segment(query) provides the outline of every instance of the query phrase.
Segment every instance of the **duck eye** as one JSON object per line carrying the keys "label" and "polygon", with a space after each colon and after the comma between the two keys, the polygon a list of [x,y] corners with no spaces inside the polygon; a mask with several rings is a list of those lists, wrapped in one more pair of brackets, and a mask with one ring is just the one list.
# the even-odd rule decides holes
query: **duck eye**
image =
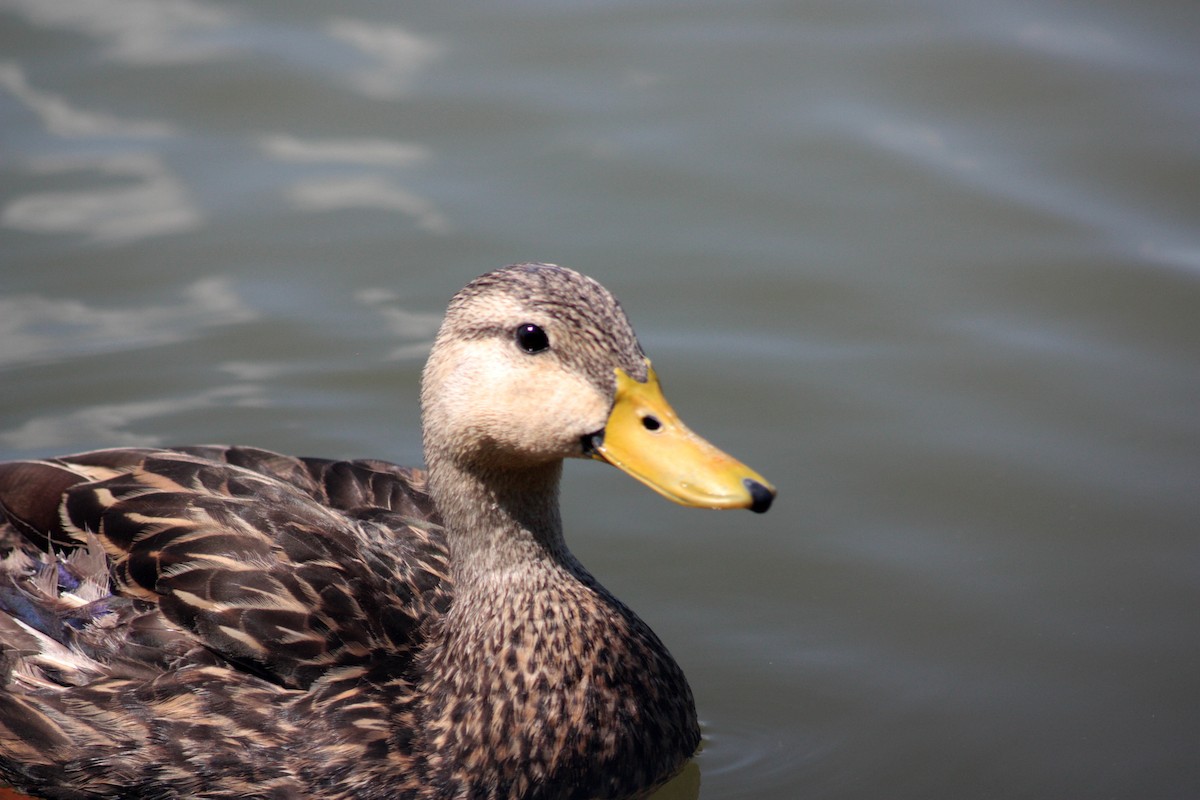
{"label": "duck eye", "polygon": [[547,350],[551,346],[548,337],[541,327],[531,323],[525,323],[518,326],[515,333],[515,337],[518,344],[525,352],[532,354]]}

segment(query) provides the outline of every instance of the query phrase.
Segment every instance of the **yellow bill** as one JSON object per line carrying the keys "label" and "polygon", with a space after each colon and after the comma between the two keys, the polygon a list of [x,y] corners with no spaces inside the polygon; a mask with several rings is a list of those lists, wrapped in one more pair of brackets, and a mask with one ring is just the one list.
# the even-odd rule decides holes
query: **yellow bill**
{"label": "yellow bill", "polygon": [[621,369],[616,370],[617,388],[613,407],[602,435],[593,441],[593,457],[607,462],[631,475],[671,500],[687,506],[713,508],[747,508],[759,513],[767,511],[776,493],[776,489],[759,474],[695,434],[682,423],[663,395],[658,379],[647,361],[648,375],[644,383],[638,382]]}

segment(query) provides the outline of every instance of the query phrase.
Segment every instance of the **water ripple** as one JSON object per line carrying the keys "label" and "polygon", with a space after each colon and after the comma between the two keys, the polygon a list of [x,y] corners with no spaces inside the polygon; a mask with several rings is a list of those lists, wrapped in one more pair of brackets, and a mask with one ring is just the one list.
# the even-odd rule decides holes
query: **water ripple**
{"label": "water ripple", "polygon": [[98,172],[112,179],[113,186],[34,192],[13,199],[0,212],[0,223],[5,227],[32,233],[53,234],[85,234],[95,242],[120,243],[196,229],[203,223],[203,215],[186,188],[158,155],[149,153],[127,153],[116,155],[57,156],[36,160],[29,171],[40,176]]}
{"label": "water ripple", "polygon": [[39,90],[30,85],[21,67],[14,63],[0,63],[0,87],[6,89],[36,114],[48,132],[57,136],[70,138],[85,137],[112,137],[157,138],[173,135],[176,129],[171,124],[157,121],[122,119],[109,114],[87,111],[76,108],[60,96]]}
{"label": "water ripple", "polygon": [[210,58],[224,50],[212,34],[231,25],[236,16],[225,8],[195,0],[24,0],[0,0],[0,7],[19,13],[32,24],[40,27],[63,29],[84,34],[104,43],[106,55],[116,61],[144,65],[153,65],[196,61]]}
{"label": "water ripple", "polygon": [[268,156],[277,160],[302,163],[327,163],[393,167],[407,166],[427,160],[431,153],[425,146],[384,139],[351,139],[305,140],[287,134],[262,136],[259,141],[260,148]]}
{"label": "water ripple", "polygon": [[18,364],[43,363],[90,354],[121,351],[137,347],[156,346],[189,340],[202,328],[246,322],[258,315],[243,302],[226,278],[205,278],[185,288],[179,300],[158,305],[140,304],[134,307],[101,308],[77,299],[40,295],[18,295],[0,296],[0,366],[9,367]]}
{"label": "water ripple", "polygon": [[402,95],[410,86],[413,79],[424,67],[442,54],[443,48],[434,42],[395,25],[382,25],[359,19],[336,19],[329,23],[328,31],[334,38],[351,45],[373,61],[371,65],[356,72],[351,81],[353,88],[366,95],[379,98],[392,98]]}

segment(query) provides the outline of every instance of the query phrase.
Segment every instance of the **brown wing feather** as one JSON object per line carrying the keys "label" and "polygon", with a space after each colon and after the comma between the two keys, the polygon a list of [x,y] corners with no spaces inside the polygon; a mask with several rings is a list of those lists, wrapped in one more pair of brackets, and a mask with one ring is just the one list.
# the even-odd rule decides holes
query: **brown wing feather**
{"label": "brown wing feather", "polygon": [[[106,450],[50,461],[0,465],[0,502],[12,528],[40,548],[84,545],[92,534],[108,554],[114,591],[124,605],[126,634],[134,632],[132,621],[156,603],[166,621],[192,633],[207,648],[284,687],[305,687],[332,668],[370,662],[374,654],[402,660],[413,651],[422,622],[448,602],[445,547],[440,528],[426,518],[431,508],[420,473],[380,462],[339,462],[297,459],[250,448],[197,447],[174,451]],[[161,618],[157,627],[143,619],[140,626],[142,640],[171,639]],[[83,651],[95,657],[103,637],[92,635]],[[173,659],[190,649],[175,642]]]}

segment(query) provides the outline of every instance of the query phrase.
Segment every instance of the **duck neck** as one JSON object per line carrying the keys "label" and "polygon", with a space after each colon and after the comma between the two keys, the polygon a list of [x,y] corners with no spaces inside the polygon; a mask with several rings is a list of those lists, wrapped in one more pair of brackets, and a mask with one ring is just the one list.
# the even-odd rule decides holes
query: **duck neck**
{"label": "duck neck", "polygon": [[594,787],[596,797],[630,797],[679,770],[700,740],[691,693],[679,667],[647,625],[611,596],[578,564],[563,542],[556,497],[562,462],[529,470],[478,471],[434,460],[430,465],[430,487],[448,531],[454,599],[432,634],[437,644],[423,652],[420,719],[424,765],[423,782],[462,797],[493,796],[497,786],[527,787],[532,797],[566,796],[567,787]]}
{"label": "duck neck", "polygon": [[510,575],[540,568],[573,567],[575,563],[564,542],[558,504],[558,489],[562,468],[561,460],[551,463],[522,468],[467,465],[451,462],[436,462],[430,465],[430,486],[448,533],[451,552],[452,577],[458,593]]}

